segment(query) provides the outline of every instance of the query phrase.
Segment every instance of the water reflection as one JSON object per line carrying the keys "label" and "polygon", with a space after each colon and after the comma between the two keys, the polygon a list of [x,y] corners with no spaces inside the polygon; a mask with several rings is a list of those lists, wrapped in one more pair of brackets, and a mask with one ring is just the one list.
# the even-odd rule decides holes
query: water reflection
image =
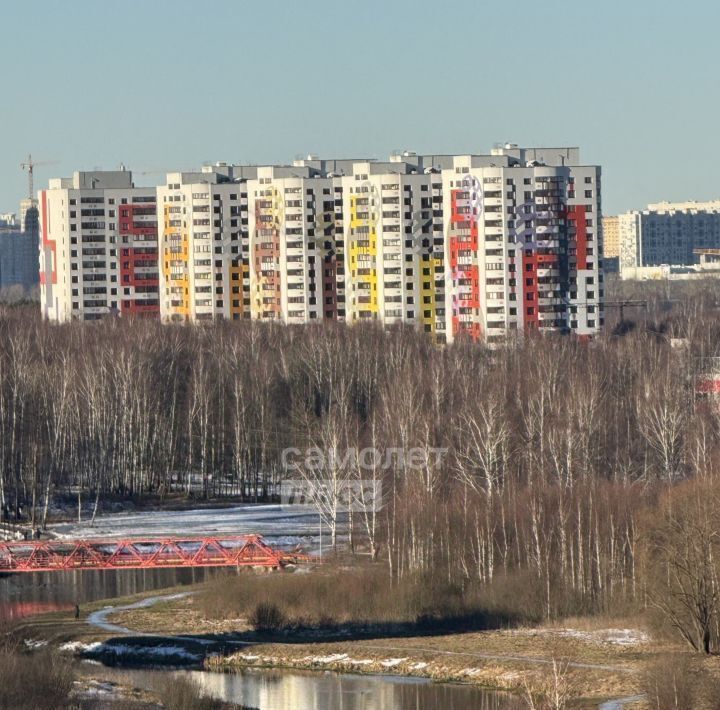
{"label": "water reflection", "polygon": [[34,613],[74,608],[75,604],[127,596],[174,586],[200,583],[219,574],[231,574],[235,572],[224,569],[202,568],[175,569],[121,570],[100,570],[7,574],[0,576],[0,618],[16,618]]}
{"label": "water reflection", "polygon": [[27,602],[19,601],[7,603],[0,600],[0,621],[13,621],[41,614],[59,611],[69,611],[74,609],[73,605],[66,603],[61,603],[40,601],[36,602],[32,601]]}
{"label": "water reflection", "polygon": [[[277,670],[247,670],[242,672],[224,674],[195,671],[176,672],[191,677],[200,684],[208,695],[224,700],[263,710],[434,710],[518,710],[524,706],[520,699],[509,694],[487,691],[467,685],[434,683],[428,680],[386,676],[359,676],[329,672],[317,673]],[[165,676],[162,672],[152,671],[125,671],[125,683],[151,689]]]}

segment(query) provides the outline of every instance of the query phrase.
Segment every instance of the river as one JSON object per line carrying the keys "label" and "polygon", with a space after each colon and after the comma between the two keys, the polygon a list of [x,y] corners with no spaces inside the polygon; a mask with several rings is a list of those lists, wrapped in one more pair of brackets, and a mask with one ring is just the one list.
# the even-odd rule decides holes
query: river
{"label": "river", "polygon": [[[284,670],[253,670],[232,673],[215,673],[199,671],[175,671],[175,675],[189,677],[196,681],[208,696],[262,710],[438,710],[519,710],[528,706],[521,698],[505,693],[488,691],[468,685],[435,683],[428,680],[403,677],[343,674],[330,672],[307,672]],[[107,668],[102,677],[131,686],[152,690],[167,681],[168,671],[121,671]]]}
{"label": "river", "polygon": [[40,573],[0,574],[0,618],[18,618],[44,612],[67,609],[72,610],[75,604],[81,605],[89,602],[123,597],[176,586],[199,583],[220,574],[235,574],[234,570],[218,568],[177,568],[179,569],[117,570],[98,571],[94,570]]}

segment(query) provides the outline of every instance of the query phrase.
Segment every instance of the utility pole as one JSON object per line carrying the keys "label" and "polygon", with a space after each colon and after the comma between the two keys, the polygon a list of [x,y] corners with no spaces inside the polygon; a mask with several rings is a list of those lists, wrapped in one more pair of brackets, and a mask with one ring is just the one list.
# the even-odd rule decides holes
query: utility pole
{"label": "utility pole", "polygon": [[604,303],[605,308],[618,308],[620,313],[620,322],[624,322],[624,309],[627,307],[640,307],[647,311],[648,302],[647,300],[633,299],[624,299],[626,300],[606,301]]}
{"label": "utility pole", "polygon": [[319,518],[318,517],[319,527],[319,558],[321,562],[322,560],[322,514],[319,510],[318,514]]}

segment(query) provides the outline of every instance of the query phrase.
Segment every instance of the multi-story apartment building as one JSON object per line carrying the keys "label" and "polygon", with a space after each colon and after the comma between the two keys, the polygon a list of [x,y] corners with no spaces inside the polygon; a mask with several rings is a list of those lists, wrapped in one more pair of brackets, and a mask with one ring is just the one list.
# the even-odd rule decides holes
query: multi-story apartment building
{"label": "multi-story apartment building", "polygon": [[[312,156],[284,166],[241,166],[218,164],[194,173],[170,173],[156,194],[159,247],[160,310],[164,321],[193,322],[218,318],[274,320],[292,324],[330,320],[412,325],[432,334],[437,341],[450,342],[460,336],[496,342],[511,332],[532,329],[592,335],[602,326],[603,281],[599,167],[581,165],[577,148],[525,149],[508,144],[487,155],[420,155],[406,151],[383,162],[369,159],[321,160]],[[66,185],[51,184],[48,230],[43,219],[44,252],[53,254],[56,233],[65,214]],[[97,180],[129,180],[126,173],[99,173],[94,177],[83,177],[85,189],[100,189]],[[68,296],[70,316],[95,315],[104,311],[81,307]],[[123,311],[121,295],[111,283],[107,307]],[[110,208],[111,184],[102,187],[102,218]],[[42,299],[49,316],[53,296],[45,291]],[[106,230],[108,239],[114,236],[115,223]],[[46,280],[54,276],[45,264]]]}
{"label": "multi-story apartment building", "polygon": [[193,173],[169,173],[166,184],[157,188],[157,216],[160,233],[160,259],[161,311],[163,320],[175,322],[211,320],[217,318],[237,319],[250,316],[250,296],[248,282],[249,256],[248,223],[248,177],[255,177],[257,169],[253,167],[218,164]]}
{"label": "multi-story apartment building", "polygon": [[250,269],[249,276],[251,317],[265,320],[278,320],[291,324],[325,320],[344,320],[346,315],[345,293],[344,244],[339,236],[343,217],[339,186],[335,184],[333,169],[339,172],[342,161],[320,161],[312,158],[295,162],[294,166],[267,166],[258,168],[257,179],[248,185],[249,209]]}
{"label": "multi-story apartment building", "polygon": [[638,267],[668,265],[686,265],[698,263],[698,257],[693,253],[695,249],[720,249],[720,201],[706,202],[657,203],[648,205],[646,210],[629,212],[619,216],[620,248],[620,261],[621,271]]}
{"label": "multi-story apartment building", "polygon": [[39,192],[41,230],[40,263],[41,304],[44,317],[60,322],[74,319],[91,320],[112,314],[159,317],[156,197],[155,188],[135,188],[129,171],[98,172],[75,172],[72,178],[51,179],[48,189]]}
{"label": "multi-story apartment building", "polygon": [[[433,227],[437,243],[435,250],[442,271],[442,220],[438,217],[433,225],[431,182],[428,174],[418,169],[422,159],[410,153],[385,163],[369,160],[319,160],[310,156],[289,166],[259,167],[257,185],[248,186],[251,252],[250,275],[253,317],[295,323],[326,319],[346,321],[379,320],[388,323],[423,323],[427,331],[435,331],[433,260]],[[441,183],[437,175],[434,200],[441,218]]]}
{"label": "multi-story apartment building", "polygon": [[584,337],[594,334],[603,323],[602,243],[600,229],[600,169],[596,166],[581,166],[577,149],[523,149],[511,144],[494,150],[490,156],[454,156],[452,168],[442,170],[444,206],[446,217],[445,246],[448,261],[445,274],[447,341],[463,334],[495,342],[510,332],[526,330],[573,332]]}
{"label": "multi-story apartment building", "polygon": [[339,233],[345,246],[346,294],[346,318],[350,323],[366,320],[380,320],[386,324],[411,323],[428,332],[445,334],[443,222],[442,217],[442,181],[438,167],[432,167],[433,157],[406,153],[392,158],[389,162],[362,161],[354,163],[351,170],[340,178],[344,221]]}

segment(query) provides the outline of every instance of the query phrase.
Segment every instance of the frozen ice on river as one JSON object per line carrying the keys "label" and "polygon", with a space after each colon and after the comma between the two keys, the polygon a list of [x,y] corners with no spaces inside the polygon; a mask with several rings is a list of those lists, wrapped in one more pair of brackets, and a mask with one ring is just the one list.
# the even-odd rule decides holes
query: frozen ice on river
{"label": "frozen ice on river", "polygon": [[[317,547],[320,529],[318,514],[311,508],[288,508],[275,504],[260,504],[223,508],[206,508],[190,510],[129,512],[98,515],[91,526],[90,521],[58,523],[50,526],[51,533],[63,539],[160,537],[167,536],[190,536],[195,537],[252,534],[262,535],[269,543],[279,546],[293,547],[299,544],[309,550]],[[329,543],[329,530],[323,525],[323,544]]]}

